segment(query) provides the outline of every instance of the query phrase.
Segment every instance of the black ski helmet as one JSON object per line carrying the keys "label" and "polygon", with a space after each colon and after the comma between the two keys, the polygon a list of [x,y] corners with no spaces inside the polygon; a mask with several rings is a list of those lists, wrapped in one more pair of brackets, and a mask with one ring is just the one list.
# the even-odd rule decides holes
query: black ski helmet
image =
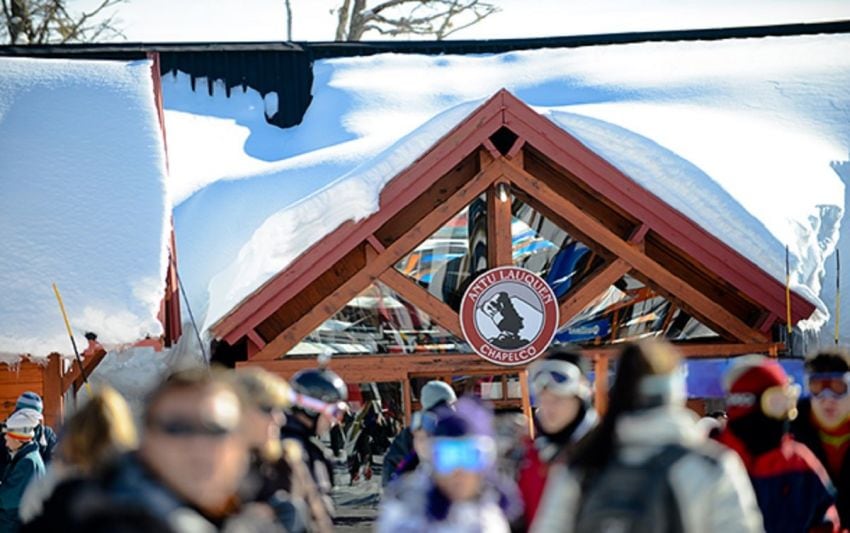
{"label": "black ski helmet", "polygon": [[[329,369],[302,369],[292,376],[290,384],[296,392],[318,399],[330,404],[347,401],[348,393],[346,384],[339,375]],[[298,407],[298,409],[312,417],[316,417],[319,413],[312,410]]]}

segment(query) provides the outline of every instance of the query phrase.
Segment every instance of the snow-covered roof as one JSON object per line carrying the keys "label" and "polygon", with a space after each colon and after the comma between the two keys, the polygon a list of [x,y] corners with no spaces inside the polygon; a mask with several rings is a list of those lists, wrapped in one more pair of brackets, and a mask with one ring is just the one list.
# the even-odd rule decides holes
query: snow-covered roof
{"label": "snow-covered roof", "polygon": [[226,98],[223,90],[209,94],[191,92],[187,75],[163,79],[177,236],[183,279],[196,312],[208,327],[345,220],[363,218],[377,210],[380,188],[473,110],[480,101],[504,87],[611,162],[630,177],[784,282],[784,245],[790,246],[793,283],[825,312],[834,304],[834,278],[821,289],[826,261],[834,249],[845,204],[844,186],[833,163],[849,160],[850,141],[850,35],[822,35],[699,42],[668,42],[527,51],[485,56],[381,55],[316,62],[312,103],[301,125],[283,131],[265,124],[262,114],[269,103],[250,90]]}
{"label": "snow-covered roof", "polygon": [[6,359],[28,353],[36,358],[54,352],[69,354],[73,353],[51,283],[58,284],[79,345],[84,331],[94,331],[104,345],[119,345],[162,333],[157,315],[164,292],[171,205],[167,192],[164,144],[156,106],[150,61],[125,62],[0,58],[0,239],[3,249],[0,259],[0,352]]}

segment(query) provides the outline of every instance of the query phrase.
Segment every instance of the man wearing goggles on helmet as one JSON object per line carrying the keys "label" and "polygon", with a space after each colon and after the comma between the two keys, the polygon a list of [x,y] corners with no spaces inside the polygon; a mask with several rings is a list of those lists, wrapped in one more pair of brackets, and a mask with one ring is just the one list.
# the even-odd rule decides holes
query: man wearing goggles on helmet
{"label": "man wearing goggles on helmet", "polygon": [[793,531],[838,531],[839,520],[834,503],[834,490],[824,467],[807,447],[796,441],[787,432],[789,422],[798,417],[797,398],[801,390],[798,385],[793,384],[779,362],[760,355],[748,355],[735,360],[724,377],[724,386],[727,392],[727,410],[729,422],[718,440],[739,453],[747,469],[764,519],[766,533]]}
{"label": "man wearing goggles on helmet", "polygon": [[527,440],[526,452],[518,473],[518,482],[524,505],[524,515],[526,528],[532,523],[542,496],[551,464],[566,448],[580,439],[596,424],[597,417],[591,403],[591,388],[582,370],[583,357],[579,352],[562,347],[549,348],[543,358],[531,365],[529,369],[529,384],[536,402],[534,418],[537,435],[535,441]]}
{"label": "man wearing goggles on helmet", "polygon": [[850,373],[850,354],[845,350],[820,351],[806,362],[806,384],[810,397],[802,401],[799,408],[800,416],[791,424],[791,431],[797,440],[809,447],[825,466],[837,490],[837,506],[842,524],[850,524],[850,461],[847,456],[850,445]]}

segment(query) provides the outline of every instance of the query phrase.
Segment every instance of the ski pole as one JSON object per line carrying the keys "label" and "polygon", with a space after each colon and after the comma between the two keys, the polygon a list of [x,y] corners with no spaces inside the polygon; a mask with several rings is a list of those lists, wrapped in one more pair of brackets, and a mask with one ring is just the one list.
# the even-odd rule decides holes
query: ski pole
{"label": "ski pole", "polygon": [[790,283],[790,269],[789,248],[786,244],[785,251],[785,260],[786,282],[786,321],[788,340],[788,349],[791,350],[791,345],[793,330],[791,315]]}
{"label": "ski pole", "polygon": [[64,304],[57,286],[54,282],[52,286],[59,305],[74,352],[79,368],[82,377],[88,393],[91,398],[92,394],[92,390],[87,378],[82,362],[72,331],[64,305]]}
{"label": "ski pole", "polygon": [[835,326],[834,339],[835,345],[839,345],[840,303],[840,254],[837,248],[835,252],[836,256],[836,290],[835,313]]}

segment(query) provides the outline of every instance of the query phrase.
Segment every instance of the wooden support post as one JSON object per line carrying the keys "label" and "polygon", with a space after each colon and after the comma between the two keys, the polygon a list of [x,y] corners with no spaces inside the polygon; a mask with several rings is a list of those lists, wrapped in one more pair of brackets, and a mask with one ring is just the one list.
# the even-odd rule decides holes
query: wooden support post
{"label": "wooden support post", "polygon": [[532,439],[535,437],[534,430],[533,416],[532,411],[528,378],[528,373],[526,369],[519,370],[519,376],[522,398],[522,410],[527,419],[529,435]]}
{"label": "wooden support post", "polygon": [[404,419],[405,426],[409,426],[411,424],[412,414],[412,393],[410,379],[409,375],[406,375],[402,381],[403,393]]}
{"label": "wooden support post", "polygon": [[595,359],[594,363],[595,381],[594,387],[595,389],[595,409],[600,416],[604,415],[607,410],[608,402],[608,379],[609,363],[607,355],[598,355]]}
{"label": "wooden support post", "polygon": [[513,265],[512,250],[512,200],[508,182],[500,179],[487,190],[487,238],[488,264],[489,268]]}
{"label": "wooden support post", "polygon": [[64,416],[64,390],[62,382],[62,363],[61,356],[57,354],[51,354],[48,358],[48,363],[43,370],[43,401],[44,409],[43,413],[46,424],[55,428],[62,424]]}

